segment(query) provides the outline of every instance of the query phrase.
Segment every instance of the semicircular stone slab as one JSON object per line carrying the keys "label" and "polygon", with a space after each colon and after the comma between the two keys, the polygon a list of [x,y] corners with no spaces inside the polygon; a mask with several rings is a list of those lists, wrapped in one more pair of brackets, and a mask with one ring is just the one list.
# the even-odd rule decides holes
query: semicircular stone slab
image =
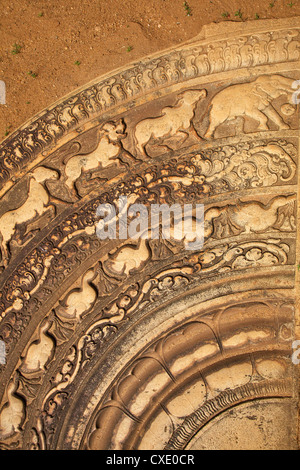
{"label": "semicircular stone slab", "polygon": [[4,449],[109,449],[113,450],[164,449],[297,449],[299,314],[299,234],[298,173],[300,68],[300,18],[209,26],[194,40],[108,74],[83,87],[34,117],[0,145],[0,286],[0,447]]}

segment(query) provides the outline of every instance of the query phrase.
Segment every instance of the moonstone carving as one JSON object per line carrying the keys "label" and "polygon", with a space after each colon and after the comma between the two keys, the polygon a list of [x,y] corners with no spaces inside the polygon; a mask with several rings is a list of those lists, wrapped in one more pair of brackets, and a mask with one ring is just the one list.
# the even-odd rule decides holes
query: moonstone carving
{"label": "moonstone carving", "polygon": [[[196,39],[104,76],[45,110],[0,144],[0,449],[76,450],[80,449],[137,450],[190,450],[212,448],[298,449],[298,405],[299,385],[295,349],[299,340],[299,228],[298,173],[299,134],[300,18],[207,26]],[[142,237],[137,239],[119,236],[101,239],[99,235],[100,206],[114,211],[122,197],[128,201],[126,222],[132,221],[129,209],[138,203],[148,214],[152,205],[204,205],[204,244],[191,248],[171,230],[168,238],[158,222],[158,238]],[[121,213],[117,213],[114,221],[124,221]]]}

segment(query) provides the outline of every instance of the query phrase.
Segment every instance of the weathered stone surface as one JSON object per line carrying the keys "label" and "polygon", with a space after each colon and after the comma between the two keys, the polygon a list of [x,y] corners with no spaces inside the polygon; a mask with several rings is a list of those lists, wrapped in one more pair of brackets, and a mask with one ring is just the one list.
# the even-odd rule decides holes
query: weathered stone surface
{"label": "weathered stone surface", "polygon": [[[222,448],[297,449],[298,365],[292,360],[293,344],[299,337],[299,239],[298,162],[299,144],[298,83],[300,76],[300,18],[208,27],[193,41],[102,77],[41,113],[0,145],[0,221],[1,247],[0,340],[4,343],[5,360],[0,361],[1,386],[0,407],[0,447],[6,449],[193,449]],[[96,233],[98,205],[113,204],[126,195],[130,204],[204,204],[205,241],[201,249],[187,250],[186,240],[173,238],[100,240]]]}

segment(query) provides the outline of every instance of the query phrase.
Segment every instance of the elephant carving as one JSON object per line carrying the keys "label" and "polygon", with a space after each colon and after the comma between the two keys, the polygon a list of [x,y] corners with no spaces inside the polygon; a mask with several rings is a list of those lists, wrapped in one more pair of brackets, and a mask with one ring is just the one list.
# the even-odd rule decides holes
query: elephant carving
{"label": "elephant carving", "polygon": [[[273,106],[272,101],[280,96],[285,95],[291,98],[293,90],[292,87],[294,80],[280,75],[262,75],[252,82],[233,85],[221,91],[213,97],[210,104],[209,119],[210,123],[205,135],[206,139],[213,138],[216,130],[222,124],[229,121],[247,117],[254,119],[258,122],[257,131],[265,131],[269,130],[268,123],[269,119],[280,129],[289,129],[289,126],[283,119]],[[286,105],[290,107],[288,114],[296,109],[290,104]],[[281,111],[285,112],[283,106]]]}

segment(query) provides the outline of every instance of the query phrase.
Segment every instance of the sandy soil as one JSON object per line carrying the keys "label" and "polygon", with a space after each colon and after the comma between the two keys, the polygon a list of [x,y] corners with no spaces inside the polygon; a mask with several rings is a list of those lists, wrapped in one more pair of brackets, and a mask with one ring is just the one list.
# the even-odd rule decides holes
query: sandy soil
{"label": "sandy soil", "polygon": [[197,35],[203,25],[213,22],[253,20],[257,22],[261,19],[291,17],[300,15],[300,0],[187,0],[116,0],[11,0],[7,2],[1,2],[0,27],[0,79],[5,82],[7,91],[6,105],[0,105],[0,141],[37,113],[68,93],[94,79],[104,73],[153,53],[181,43]]}

